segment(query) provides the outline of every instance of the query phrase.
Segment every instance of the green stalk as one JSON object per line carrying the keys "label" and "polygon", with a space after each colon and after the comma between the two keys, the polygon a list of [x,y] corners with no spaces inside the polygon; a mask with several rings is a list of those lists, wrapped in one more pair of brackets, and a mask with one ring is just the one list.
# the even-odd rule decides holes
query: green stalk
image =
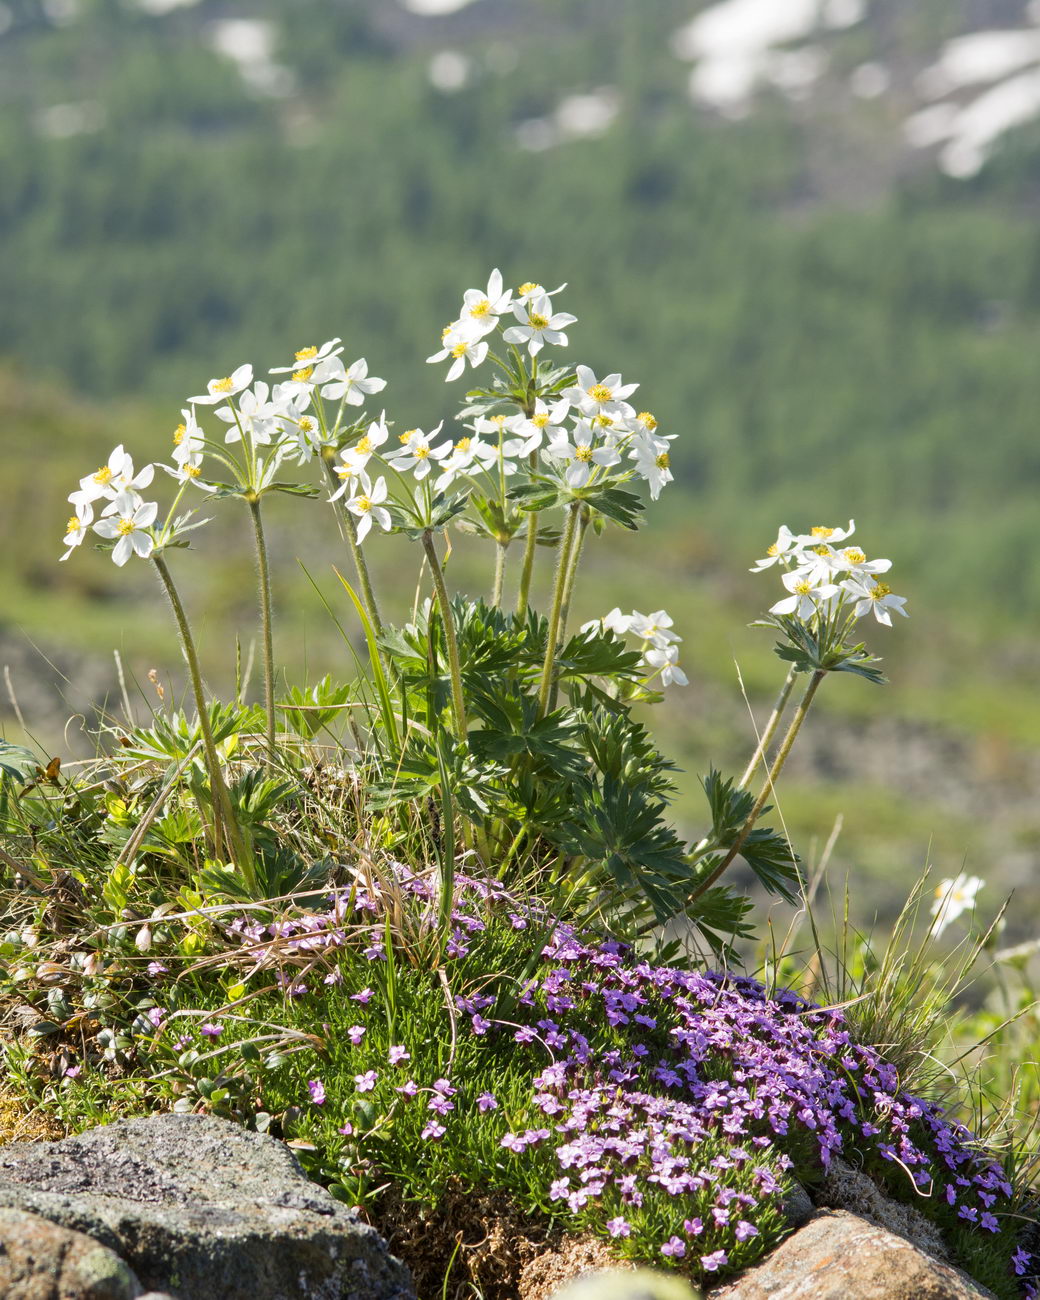
{"label": "green stalk", "polygon": [[792,692],[796,676],[796,669],[792,666],[777,697],[770,718],[755,750],[741,778],[737,788],[742,789],[747,786],[773,739]]}
{"label": "green stalk", "polygon": [[[337,503],[345,537],[352,555],[367,613],[377,636],[382,634],[383,627],[368,568],[360,545],[357,539],[357,530],[354,517],[344,505],[341,497]],[[327,478],[334,491],[340,486],[332,464],[335,454],[334,448],[327,448],[323,451],[322,458]]]}
{"label": "green stalk", "polygon": [[506,566],[507,551],[509,543],[497,542],[496,547],[496,556],[492,602],[497,607],[501,607],[503,594]]}
{"label": "green stalk", "polygon": [[[579,511],[577,530],[572,549],[572,555],[569,565],[565,585],[560,615],[560,623],[557,635],[559,643],[565,640],[568,619],[584,542],[591,517],[591,513],[588,507],[583,505]],[[550,708],[555,708],[557,684],[554,680],[550,696]]]}
{"label": "green stalk", "polygon": [[215,847],[219,854],[223,840],[231,859],[239,866],[250,887],[255,883],[251,860],[245,846],[240,828],[234,815],[229,792],[224,779],[211,729],[197,652],[185,611],[167,565],[161,553],[153,553],[152,559],[170,602],[177,625],[195,699],[212,796]]}
{"label": "green stalk", "polygon": [[543,718],[548,708],[553,679],[555,659],[559,638],[561,614],[569,570],[580,503],[575,500],[568,509],[566,523],[560,545],[553,599],[549,622],[548,635],[539,696],[538,717]]}
{"label": "green stalk", "polygon": [[528,605],[537,545],[538,513],[531,511],[528,515],[525,545],[518,594],[516,610],[517,614],[522,617],[526,614]]}
{"label": "green stalk", "polygon": [[792,719],[779,750],[769,770],[763,787],[738,834],[718,865],[690,896],[689,903],[693,902],[707,891],[731,864],[746,842],[764,806],[773,794],[774,784],[780,774],[810,707],[816,692],[827,672],[821,670],[815,671]]}
{"label": "green stalk", "polygon": [[264,694],[266,721],[265,739],[269,762],[273,759],[275,748],[274,664],[273,651],[273,629],[270,575],[265,535],[262,521],[260,497],[250,495],[247,499],[253,523],[258,567],[260,607],[264,668]]}
{"label": "green stalk", "polygon": [[432,530],[426,529],[422,535],[423,546],[428,558],[440,608],[449,662],[455,728],[458,739],[465,743],[468,727],[461,677],[461,666],[452,611],[442,569],[433,540]]}

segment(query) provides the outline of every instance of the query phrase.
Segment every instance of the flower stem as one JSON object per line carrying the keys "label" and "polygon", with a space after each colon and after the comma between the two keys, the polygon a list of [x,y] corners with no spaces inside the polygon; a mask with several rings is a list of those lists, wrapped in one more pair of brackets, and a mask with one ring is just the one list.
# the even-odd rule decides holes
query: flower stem
{"label": "flower stem", "polygon": [[556,653],[560,634],[561,615],[574,542],[580,502],[576,501],[569,506],[564,531],[560,542],[557,569],[539,697],[538,718],[543,717],[547,712],[553,680]]}
{"label": "flower stem", "polygon": [[[364,603],[375,634],[381,635],[383,626],[376,601],[368,568],[360,545],[357,539],[356,523],[353,516],[340,499],[337,503],[343,532],[351,552],[358,578]],[[328,481],[335,491],[339,486],[331,461],[331,456],[323,454],[323,463]]]}
{"label": "flower stem", "polygon": [[[585,537],[591,518],[591,513],[588,507],[583,505],[580,509],[578,516],[577,530],[572,547],[572,554],[568,568],[560,614],[560,621],[557,638],[560,643],[565,639],[568,619]],[[555,707],[557,684],[553,682],[550,698],[550,707]]]}
{"label": "flower stem", "polygon": [[763,808],[773,793],[774,785],[785,763],[819,686],[826,674],[824,670],[817,670],[813,674],[789,726],[761,790],[743,825],[721,860],[704,881],[699,884],[690,896],[687,906],[705,893],[731,864],[746,843]]}
{"label": "flower stem", "polygon": [[249,885],[255,884],[252,860],[246,849],[240,828],[234,814],[212,733],[197,652],[184,608],[166,562],[160,553],[153,553],[152,558],[171,605],[177,625],[195,699],[207,768],[211,786],[215,850],[219,854],[223,842],[231,859],[239,866]]}
{"label": "flower stem", "polygon": [[422,535],[423,546],[429,562],[441,613],[449,662],[453,708],[457,738],[465,743],[468,728],[461,676],[461,666],[452,610],[442,569],[433,539],[432,530],[426,529]]}
{"label": "flower stem", "polygon": [[793,689],[796,676],[796,670],[793,666],[789,671],[775,702],[771,715],[754,752],[736,788],[741,789],[747,786],[759,764],[762,760],[777,730]]}
{"label": "flower stem", "polygon": [[503,594],[508,544],[498,542],[496,546],[496,556],[492,603],[497,607],[501,607]]}
{"label": "flower stem", "polygon": [[275,747],[274,665],[273,650],[273,630],[270,576],[266,542],[262,519],[260,497],[247,497],[253,523],[258,567],[260,607],[264,668],[264,692],[266,723],[265,738],[269,762],[273,758]]}
{"label": "flower stem", "polygon": [[528,516],[525,545],[517,600],[516,613],[522,617],[526,614],[528,604],[537,545],[538,513],[531,511]]}

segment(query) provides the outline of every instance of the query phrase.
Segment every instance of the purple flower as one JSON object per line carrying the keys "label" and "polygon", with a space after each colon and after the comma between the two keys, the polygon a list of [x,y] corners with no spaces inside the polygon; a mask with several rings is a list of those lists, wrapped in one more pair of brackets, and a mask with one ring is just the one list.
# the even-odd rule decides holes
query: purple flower
{"label": "purple flower", "polygon": [[373,1090],[378,1076],[376,1071],[371,1070],[354,1077],[355,1084],[358,1092],[367,1092]]}
{"label": "purple flower", "polygon": [[478,1112],[484,1113],[498,1108],[498,1101],[492,1092],[484,1092],[478,1096],[477,1101]]}
{"label": "purple flower", "polygon": [[628,1237],[631,1233],[631,1226],[623,1217],[619,1216],[607,1221],[606,1226],[608,1231],[612,1237]]}
{"label": "purple flower", "polygon": [[701,1257],[701,1264],[705,1271],[709,1272],[713,1272],[717,1271],[728,1263],[728,1253],[724,1250],[720,1249],[712,1253]]}
{"label": "purple flower", "polygon": [[430,1099],[427,1105],[429,1110],[431,1110],[442,1116],[447,1114],[455,1109],[454,1103],[447,1098],[438,1094],[434,1094]]}
{"label": "purple flower", "polygon": [[64,1071],[64,1077],[69,1078],[76,1078],[81,1074],[82,1068],[80,1065],[70,1065]]}
{"label": "purple flower", "polygon": [[394,1045],[389,1048],[388,1057],[390,1065],[397,1065],[405,1061],[410,1060],[410,1054],[404,1046],[400,1045]]}
{"label": "purple flower", "polygon": [[686,1254],[686,1244],[678,1237],[673,1234],[668,1241],[660,1247],[660,1254],[678,1259]]}
{"label": "purple flower", "polygon": [[161,962],[157,961],[151,961],[147,967],[147,974],[153,978],[158,978],[168,973],[168,967]]}
{"label": "purple flower", "polygon": [[446,1131],[445,1127],[434,1120],[430,1120],[422,1130],[420,1135],[423,1140],[436,1140],[443,1136]]}
{"label": "purple flower", "polygon": [[158,1006],[155,1006],[148,1010],[147,1017],[151,1024],[157,1029],[161,1026],[166,1015],[166,1009]]}
{"label": "purple flower", "polygon": [[549,1199],[553,1201],[558,1200],[566,1199],[571,1189],[569,1178],[564,1177],[555,1180],[551,1183],[549,1191]]}
{"label": "purple flower", "polygon": [[452,1086],[449,1080],[441,1078],[434,1082],[432,1086],[433,1091],[446,1097],[456,1095],[457,1089]]}
{"label": "purple flower", "polygon": [[316,1105],[324,1105],[326,1097],[323,1081],[319,1079],[313,1079],[308,1081],[307,1085],[312,1102]]}
{"label": "purple flower", "polygon": [[350,1136],[354,1134],[354,1127],[352,1123],[347,1122],[336,1130],[338,1133],[345,1136]]}
{"label": "purple flower", "polygon": [[419,1092],[419,1088],[417,1084],[414,1080],[409,1079],[405,1084],[396,1087],[395,1090],[409,1098],[416,1096]]}
{"label": "purple flower", "polygon": [[528,1026],[519,1029],[513,1036],[515,1041],[519,1043],[528,1043],[537,1038],[536,1031]]}
{"label": "purple flower", "polygon": [[1012,1257],[1011,1261],[1014,1271],[1017,1276],[1023,1276],[1026,1272],[1033,1256],[1023,1248],[1019,1246]]}
{"label": "purple flower", "polygon": [[215,1039],[222,1033],[222,1026],[212,1022],[205,1022],[200,1027],[200,1032],[203,1036]]}
{"label": "purple flower", "polygon": [[501,1147],[511,1150],[516,1153],[524,1152],[526,1145],[525,1140],[523,1136],[511,1133],[506,1133],[502,1138],[500,1142]]}
{"label": "purple flower", "polygon": [[760,1234],[758,1228],[746,1220],[740,1219],[735,1227],[735,1237],[740,1243]]}
{"label": "purple flower", "polygon": [[696,1217],[692,1219],[686,1219],[683,1224],[684,1230],[688,1235],[694,1236],[701,1235],[705,1229],[701,1217]]}
{"label": "purple flower", "polygon": [[361,1042],[366,1032],[366,1028],[359,1025],[353,1025],[346,1030],[347,1035],[353,1045],[359,1045]]}
{"label": "purple flower", "polygon": [[471,1018],[471,1025],[472,1031],[475,1035],[480,1036],[484,1035],[492,1027],[492,1022],[483,1017],[479,1013],[475,1013]]}
{"label": "purple flower", "polygon": [[356,993],[351,995],[351,999],[363,1004],[367,1004],[373,996],[373,990],[367,987]]}

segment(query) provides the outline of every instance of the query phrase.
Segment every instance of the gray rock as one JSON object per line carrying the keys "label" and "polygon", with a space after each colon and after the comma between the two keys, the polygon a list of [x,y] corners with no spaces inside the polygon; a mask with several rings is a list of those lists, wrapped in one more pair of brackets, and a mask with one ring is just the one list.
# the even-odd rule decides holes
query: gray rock
{"label": "gray rock", "polygon": [[823,1210],[814,1215],[810,1222],[781,1244],[775,1251],[732,1283],[711,1292],[708,1300],[993,1300],[992,1294],[959,1271],[912,1245],[908,1240],[846,1211]]}
{"label": "gray rock", "polygon": [[306,1178],[291,1151],[275,1139],[251,1133],[230,1122],[202,1116],[169,1114],[123,1121],[56,1143],[14,1143],[0,1149],[0,1205],[28,1211],[93,1238],[128,1261],[145,1288],[169,1293],[178,1300],[415,1300],[409,1270],[391,1255],[376,1231]]}
{"label": "gray rock", "polygon": [[112,1251],[86,1236],[27,1212],[0,1207],[0,1294],[7,1300],[133,1300],[141,1295],[141,1288],[131,1269]]}
{"label": "gray rock", "polygon": [[782,1211],[789,1225],[794,1228],[799,1228],[809,1221],[816,1208],[806,1189],[799,1182],[794,1182],[789,1193],[782,1203]]}

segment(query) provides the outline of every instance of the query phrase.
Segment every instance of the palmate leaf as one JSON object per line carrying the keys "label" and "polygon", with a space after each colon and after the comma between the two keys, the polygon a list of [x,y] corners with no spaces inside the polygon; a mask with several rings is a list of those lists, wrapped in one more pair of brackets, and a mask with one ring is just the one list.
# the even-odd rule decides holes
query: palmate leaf
{"label": "palmate leaf", "polygon": [[777,642],[773,649],[781,660],[794,664],[797,671],[808,673],[817,672],[850,673],[861,676],[875,684],[884,684],[887,679],[876,666],[881,661],[868,652],[862,642],[853,646],[824,644],[803,621],[788,614],[757,620],[751,625],[769,627],[780,630],[787,642]]}
{"label": "palmate leaf", "polygon": [[639,519],[645,508],[643,501],[636,494],[619,487],[605,487],[580,491],[575,494],[593,509],[629,530],[636,530],[639,525]]}
{"label": "palmate leaf", "polygon": [[[740,853],[759,881],[769,892],[780,896],[789,902],[797,902],[802,879],[799,867],[800,860],[784,837],[766,826],[756,825],[742,845]],[[698,874],[701,879],[707,878],[737,837],[754,805],[755,797],[749,790],[735,790],[732,779],[723,780],[718,770],[712,769],[702,782],[712,815],[711,839],[719,851],[701,858],[698,864]],[[767,804],[761,811],[762,816],[771,810]]]}
{"label": "palmate leaf", "polygon": [[523,755],[540,760],[558,775],[579,776],[585,769],[588,761],[578,747],[582,732],[581,723],[572,710],[559,710],[538,718],[538,701],[533,696],[511,697],[496,700],[492,692],[486,691],[479,700],[471,697],[475,709],[489,725],[485,729],[470,731],[470,743],[477,756],[509,764]]}
{"label": "palmate leaf", "polygon": [[570,677],[609,676],[624,679],[637,679],[641,674],[641,655],[639,651],[630,649],[612,633],[602,631],[596,626],[585,632],[579,632],[570,638],[557,656],[556,663],[558,675],[562,678]]}
{"label": "palmate leaf", "polygon": [[695,907],[688,915],[712,950],[716,958],[724,968],[732,968],[738,959],[732,945],[734,941],[752,938],[755,930],[745,920],[753,908],[752,902],[744,895],[726,886],[717,885],[708,890],[697,899]]}

